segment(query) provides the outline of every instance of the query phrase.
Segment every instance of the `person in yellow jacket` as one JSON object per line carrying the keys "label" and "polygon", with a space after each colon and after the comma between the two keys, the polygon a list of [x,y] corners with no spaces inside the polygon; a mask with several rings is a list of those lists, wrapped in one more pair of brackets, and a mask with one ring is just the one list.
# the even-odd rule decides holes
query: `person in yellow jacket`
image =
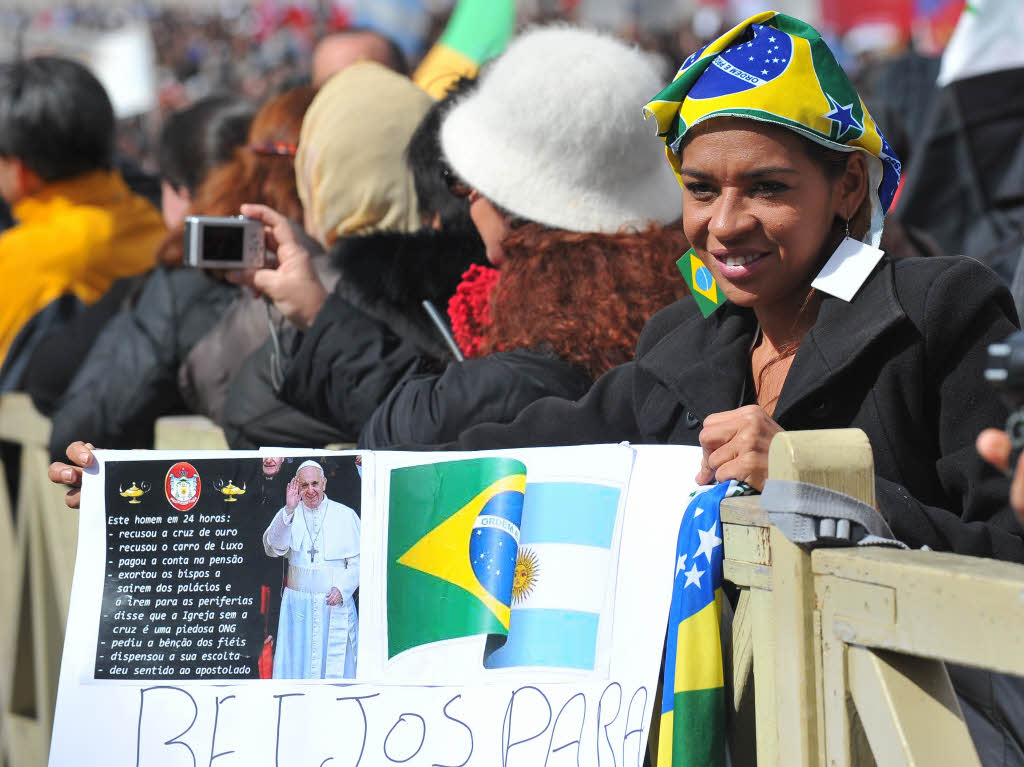
{"label": "person in yellow jacket", "polygon": [[18,335],[38,312],[63,296],[72,295],[87,305],[98,300],[116,279],[142,273],[154,265],[154,252],[165,232],[161,216],[149,202],[131,192],[113,165],[114,114],[104,87],[82,65],[58,57],[39,57],[0,64],[0,195],[10,205],[16,224],[0,234],[0,366]]}

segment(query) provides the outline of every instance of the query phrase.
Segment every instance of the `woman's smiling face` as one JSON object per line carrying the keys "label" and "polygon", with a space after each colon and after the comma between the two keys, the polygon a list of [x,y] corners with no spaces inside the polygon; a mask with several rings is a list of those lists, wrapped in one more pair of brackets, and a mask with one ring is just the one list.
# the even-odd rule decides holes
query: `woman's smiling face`
{"label": "woman's smiling face", "polygon": [[681,156],[681,177],[683,185],[683,223],[686,236],[729,300],[741,306],[764,310],[797,311],[822,263],[820,257],[827,247],[837,245],[840,233],[835,221],[850,218],[864,197],[864,185],[856,177],[867,172],[863,158],[851,158],[846,170],[833,180],[805,148],[806,140],[791,131],[740,118],[715,118],[695,129]]}

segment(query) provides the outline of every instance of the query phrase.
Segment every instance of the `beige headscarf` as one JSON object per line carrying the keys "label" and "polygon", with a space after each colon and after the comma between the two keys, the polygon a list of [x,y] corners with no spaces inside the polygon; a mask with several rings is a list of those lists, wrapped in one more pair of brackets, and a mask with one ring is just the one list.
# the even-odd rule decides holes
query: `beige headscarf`
{"label": "beige headscarf", "polygon": [[364,61],[350,66],[335,75],[323,85],[306,113],[302,124],[295,165],[299,197],[304,207],[307,229],[316,239],[328,244],[339,236],[380,230],[413,231],[420,226],[413,180],[405,158],[405,150],[413,132],[433,102],[430,96],[404,77],[374,62]]}

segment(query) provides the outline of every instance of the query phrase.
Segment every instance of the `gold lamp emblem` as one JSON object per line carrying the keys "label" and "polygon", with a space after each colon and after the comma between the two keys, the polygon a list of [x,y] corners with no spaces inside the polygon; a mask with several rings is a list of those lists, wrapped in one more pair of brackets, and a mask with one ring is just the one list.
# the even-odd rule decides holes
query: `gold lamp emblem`
{"label": "gold lamp emblem", "polygon": [[136,483],[134,481],[128,489],[124,489],[123,486],[119,486],[119,493],[121,497],[129,499],[128,502],[131,504],[141,504],[140,497],[149,491],[151,488],[150,484],[146,482]]}
{"label": "gold lamp emblem", "polygon": [[246,490],[246,486],[244,482],[241,487],[235,486],[231,480],[225,484],[223,479],[218,479],[215,483],[216,488],[224,497],[225,502],[233,502],[237,501],[238,497],[245,494]]}

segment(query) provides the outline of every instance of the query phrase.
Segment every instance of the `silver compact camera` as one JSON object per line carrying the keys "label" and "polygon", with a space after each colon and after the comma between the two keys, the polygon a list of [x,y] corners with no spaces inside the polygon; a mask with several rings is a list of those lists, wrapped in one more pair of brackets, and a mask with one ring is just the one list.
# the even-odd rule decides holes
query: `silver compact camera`
{"label": "silver compact camera", "polygon": [[265,242],[262,222],[241,216],[231,217],[187,216],[184,224],[185,249],[184,262],[186,266],[216,269],[253,269],[262,268],[266,262]]}

